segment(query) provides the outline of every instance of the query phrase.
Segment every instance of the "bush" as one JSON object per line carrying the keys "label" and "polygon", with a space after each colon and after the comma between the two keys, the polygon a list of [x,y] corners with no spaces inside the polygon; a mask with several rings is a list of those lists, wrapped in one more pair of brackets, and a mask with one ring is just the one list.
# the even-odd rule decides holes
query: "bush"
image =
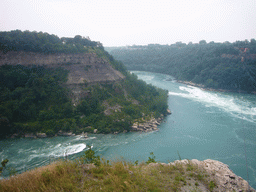
{"label": "bush", "polygon": [[89,148],[86,152],[85,150],[85,154],[81,157],[81,161],[86,164],[90,164],[92,163],[97,166],[99,166],[101,164],[100,157],[101,156],[96,156],[95,153],[91,148],[91,146],[89,146]]}
{"label": "bush", "polygon": [[148,161],[146,161],[147,164],[152,163],[156,163],[155,158],[156,158],[153,153],[152,151],[150,154],[152,156],[148,158]]}
{"label": "bush", "polygon": [[0,167],[0,176],[3,170],[6,166],[6,164],[7,164],[9,160],[7,159],[3,160],[1,163],[2,167]]}

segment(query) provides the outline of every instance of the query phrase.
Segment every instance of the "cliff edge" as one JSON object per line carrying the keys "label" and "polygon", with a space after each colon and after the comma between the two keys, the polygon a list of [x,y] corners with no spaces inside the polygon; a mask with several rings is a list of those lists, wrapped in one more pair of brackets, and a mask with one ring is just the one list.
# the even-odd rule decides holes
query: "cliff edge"
{"label": "cliff edge", "polygon": [[[229,169],[229,166],[219,161],[209,159],[202,161],[196,160],[198,159],[194,159],[192,160],[178,160],[168,164],[171,165],[175,165],[179,164],[186,165],[192,164],[198,166],[198,168],[205,171],[208,175],[208,180],[214,181],[214,182],[216,186],[213,191],[226,191],[230,192],[237,191],[241,192],[244,191],[256,191],[251,187],[249,185],[247,181],[238,176],[234,174],[232,170]],[[183,186],[180,191],[189,191],[192,189],[188,186]],[[207,191],[207,190],[204,185],[203,185],[198,184],[198,188],[203,191]]]}
{"label": "cliff edge", "polygon": [[[235,192],[255,192],[255,190],[249,186],[248,182],[237,176],[224,164],[218,161],[208,159],[203,161],[193,160],[179,160],[168,164],[162,163],[149,163],[149,162],[137,164],[129,163],[125,161],[119,161],[111,162],[102,160],[90,153],[94,158],[82,158],[75,162],[71,161],[59,161],[52,164],[31,170],[7,179],[0,180],[0,191],[183,191],[194,191]],[[153,159],[148,159],[152,161]]]}
{"label": "cliff edge", "polygon": [[0,66],[5,64],[12,65],[16,65],[21,64],[19,65],[29,66],[33,65],[51,67],[62,67],[70,71],[68,78],[67,84],[80,84],[87,83],[108,82],[120,80],[124,78],[124,75],[120,72],[114,69],[106,59],[98,57],[95,53],[72,53],[74,54],[66,53],[44,54],[40,53],[19,51],[20,52],[12,51],[8,52],[5,54],[0,51]]}
{"label": "cliff edge", "polygon": [[103,58],[99,57],[94,53],[60,53],[46,54],[34,52],[14,51],[10,51],[4,54],[1,50],[0,52],[0,66],[5,65],[15,65],[32,66],[32,65],[48,67],[53,68],[61,67],[69,71],[68,75],[68,79],[64,86],[65,86],[71,90],[71,96],[73,103],[77,103],[81,97],[86,94],[83,90],[83,88],[89,85],[100,83],[109,83],[122,80],[126,77],[119,71],[115,70],[107,60]]}

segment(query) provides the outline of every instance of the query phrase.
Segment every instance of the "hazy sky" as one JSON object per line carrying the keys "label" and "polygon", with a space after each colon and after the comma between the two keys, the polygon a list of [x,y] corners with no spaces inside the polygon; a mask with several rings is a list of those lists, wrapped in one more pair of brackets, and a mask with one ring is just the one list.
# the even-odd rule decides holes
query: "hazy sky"
{"label": "hazy sky", "polygon": [[181,40],[184,44],[190,42],[197,43],[201,40],[220,42],[242,40],[256,38],[256,0],[1,0],[0,5],[0,31],[8,31],[17,29],[35,31],[41,31],[56,35],[60,37],[74,37],[75,35],[88,36],[95,41],[99,41],[105,46],[144,45],[152,43],[167,44],[171,44]]}

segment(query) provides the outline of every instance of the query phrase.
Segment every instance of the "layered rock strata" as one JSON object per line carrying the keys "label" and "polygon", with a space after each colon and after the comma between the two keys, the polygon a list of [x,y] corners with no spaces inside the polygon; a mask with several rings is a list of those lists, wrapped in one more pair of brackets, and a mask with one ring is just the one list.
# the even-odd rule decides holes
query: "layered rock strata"
{"label": "layered rock strata", "polygon": [[74,104],[76,104],[80,99],[89,93],[83,90],[86,86],[99,83],[110,83],[122,80],[126,77],[122,73],[114,69],[111,65],[106,59],[99,57],[94,53],[80,53],[70,54],[62,53],[50,54],[46,54],[30,52],[25,52],[21,51],[19,52],[11,51],[5,54],[0,51],[0,66],[5,64],[12,65],[18,65],[30,66],[34,65],[54,68],[61,67],[65,69],[69,70],[68,79],[64,86],[65,86],[71,90],[70,98],[71,97]]}
{"label": "layered rock strata", "polygon": [[70,71],[68,78],[67,84],[77,84],[92,83],[114,81],[121,80],[125,76],[118,71],[114,69],[106,59],[98,57],[95,53],[83,53],[67,54],[63,53],[49,54],[45,54],[30,52],[24,52],[20,51],[20,52],[11,51],[5,54],[0,51],[0,66],[5,64],[12,65],[16,65],[21,64],[19,65],[29,66],[33,65],[51,67],[62,67]]}

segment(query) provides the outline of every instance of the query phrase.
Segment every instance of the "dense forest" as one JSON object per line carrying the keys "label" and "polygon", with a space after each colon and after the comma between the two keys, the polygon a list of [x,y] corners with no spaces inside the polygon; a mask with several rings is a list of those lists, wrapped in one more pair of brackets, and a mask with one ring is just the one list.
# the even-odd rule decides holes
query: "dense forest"
{"label": "dense forest", "polygon": [[129,70],[142,70],[163,73],[171,75],[179,80],[186,81],[191,81],[198,84],[201,84],[208,88],[223,89],[234,91],[242,90],[240,91],[255,92],[256,90],[256,40],[254,39],[242,41],[237,41],[233,43],[228,42],[220,43],[211,42],[207,43],[204,39],[196,44],[190,43],[186,44],[178,41],[176,44],[168,45],[150,44],[146,46],[136,46],[138,45],[116,48],[106,48],[116,59],[122,61]]}
{"label": "dense forest", "polygon": [[[167,91],[157,88],[142,81],[138,80],[137,76],[128,72],[122,63],[117,61],[101,47],[95,46],[94,42],[90,42],[75,52],[86,51],[90,46],[90,51],[94,51],[98,55],[107,59],[112,66],[123,73],[126,77],[123,81],[106,84],[89,85],[85,88],[88,94],[75,106],[71,101],[69,91],[65,86],[69,71],[62,68],[47,68],[39,66],[7,65],[0,66],[0,128],[1,126],[0,139],[15,133],[21,135],[25,133],[36,133],[41,132],[45,133],[49,136],[53,136],[61,130],[65,132],[70,131],[74,133],[91,132],[96,128],[98,133],[111,133],[125,131],[130,131],[133,122],[143,118],[158,117],[162,114],[166,115],[167,105]],[[53,37],[58,40],[58,37],[44,33],[30,32],[13,31],[9,32],[0,32],[1,39],[0,48],[6,52],[11,50],[26,51],[36,51],[45,53],[44,46],[47,42],[51,42]],[[39,40],[34,42],[29,38],[26,40],[23,36],[29,37],[31,36],[39,38],[42,34],[45,37],[41,44]],[[76,42],[77,36],[73,38],[60,38],[72,42]],[[56,50],[46,51],[47,54],[59,52],[60,49],[56,48]],[[80,38],[81,42],[86,42],[84,38]],[[16,41],[21,43],[14,47]],[[74,47],[77,45],[82,45],[82,43],[77,42]],[[16,33],[20,34],[17,38]],[[62,43],[59,45],[66,45]]]}

